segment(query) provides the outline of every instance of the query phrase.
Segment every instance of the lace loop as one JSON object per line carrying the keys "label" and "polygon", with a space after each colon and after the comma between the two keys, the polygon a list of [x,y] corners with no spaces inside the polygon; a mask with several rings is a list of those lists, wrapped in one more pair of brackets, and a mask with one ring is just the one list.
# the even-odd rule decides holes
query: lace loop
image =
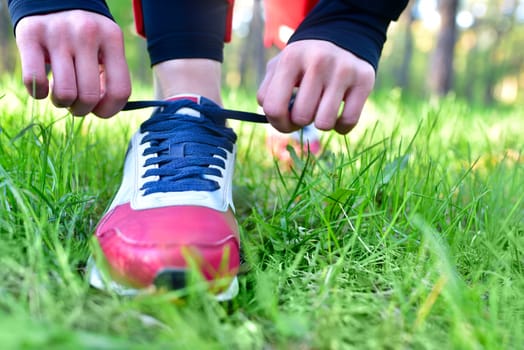
{"label": "lace loop", "polygon": [[[267,122],[265,116],[251,113],[223,109],[209,100],[201,98],[201,104],[188,100],[164,101],[136,101],[127,103],[124,110],[152,107],[157,108],[150,119],[141,124],[141,132],[145,134],[141,142],[145,144],[150,143],[142,154],[149,157],[142,166],[152,167],[144,172],[143,178],[156,177],[143,185],[144,195],[161,192],[206,191],[214,191],[220,188],[218,178],[222,177],[226,166],[228,154],[232,152],[237,138],[233,130],[225,125],[226,118],[257,122]],[[199,112],[200,116],[195,116],[184,113],[182,108],[189,108],[194,111]]]}

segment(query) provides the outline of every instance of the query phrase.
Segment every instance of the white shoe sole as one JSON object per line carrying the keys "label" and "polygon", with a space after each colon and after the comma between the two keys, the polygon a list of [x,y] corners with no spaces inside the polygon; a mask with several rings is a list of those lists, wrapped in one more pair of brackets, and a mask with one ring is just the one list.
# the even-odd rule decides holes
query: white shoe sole
{"label": "white shoe sole", "polygon": [[[90,257],[87,265],[88,275],[88,279],[91,286],[97,289],[105,291],[109,291],[122,296],[134,296],[147,293],[147,290],[137,289],[124,286],[112,280],[105,280],[92,257]],[[215,299],[220,302],[228,301],[233,299],[238,295],[239,289],[238,279],[236,276],[225,291],[215,295]]]}

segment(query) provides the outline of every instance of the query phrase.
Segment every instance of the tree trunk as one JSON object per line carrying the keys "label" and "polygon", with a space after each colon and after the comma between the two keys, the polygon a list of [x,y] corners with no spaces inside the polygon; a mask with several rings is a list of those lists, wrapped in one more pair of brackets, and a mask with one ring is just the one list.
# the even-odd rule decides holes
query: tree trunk
{"label": "tree trunk", "polygon": [[7,71],[9,72],[13,70],[15,65],[13,32],[12,30],[11,23],[5,2],[1,1],[0,4],[0,67],[0,73]]}
{"label": "tree trunk", "polygon": [[503,2],[501,14],[501,20],[495,22],[493,29],[496,34],[496,38],[490,48],[490,53],[488,63],[489,67],[487,71],[487,75],[484,88],[484,103],[488,105],[494,104],[496,100],[495,91],[495,87],[506,70],[503,63],[496,57],[501,55],[501,48],[505,36],[512,31],[515,25],[516,16],[516,12],[520,2],[513,0]]}
{"label": "tree trunk", "polygon": [[416,1],[414,0],[410,0],[408,6],[404,12],[406,20],[405,21],[404,43],[403,50],[403,58],[396,77],[396,85],[404,89],[408,89],[410,81],[410,71],[412,60],[414,48],[414,42],[412,26],[414,21],[413,12],[413,7]]}
{"label": "tree trunk", "polygon": [[255,0],[253,4],[253,15],[249,27],[249,32],[247,37],[244,42],[241,53],[240,60],[239,69],[241,81],[239,85],[244,86],[250,85],[246,82],[248,81],[247,76],[250,72],[250,66],[254,69],[256,86],[259,86],[262,81],[265,71],[266,62],[265,55],[265,50],[263,42],[263,31],[264,27],[262,11],[263,12],[261,0]]}
{"label": "tree trunk", "polygon": [[432,93],[441,96],[446,95],[452,89],[453,79],[453,66],[455,46],[457,35],[456,17],[458,6],[458,0],[439,0],[439,10],[441,18],[441,27],[438,36],[436,47],[433,54],[432,63],[430,67],[428,87]]}

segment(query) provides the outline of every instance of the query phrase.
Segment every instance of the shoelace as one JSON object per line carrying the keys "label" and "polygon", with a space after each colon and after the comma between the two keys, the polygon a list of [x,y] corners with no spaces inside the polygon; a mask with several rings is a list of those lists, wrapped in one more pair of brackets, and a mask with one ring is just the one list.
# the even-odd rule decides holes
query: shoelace
{"label": "shoelace", "polygon": [[[265,116],[246,112],[223,109],[211,102],[199,104],[190,100],[162,101],[133,101],[126,104],[123,110],[131,110],[149,107],[157,107],[151,118],[141,125],[141,132],[146,134],[142,140],[142,144],[149,143],[143,154],[144,156],[157,155],[147,159],[144,166],[156,165],[156,168],[147,169],[143,177],[158,176],[158,180],[146,182],[143,186],[144,195],[160,192],[214,191],[220,188],[219,183],[209,177],[222,177],[222,172],[225,168],[225,160],[228,152],[232,152],[237,137],[233,130],[225,125],[225,119],[232,119],[263,123],[267,122]],[[200,112],[201,117],[189,116],[178,111],[183,108],[188,108]]]}

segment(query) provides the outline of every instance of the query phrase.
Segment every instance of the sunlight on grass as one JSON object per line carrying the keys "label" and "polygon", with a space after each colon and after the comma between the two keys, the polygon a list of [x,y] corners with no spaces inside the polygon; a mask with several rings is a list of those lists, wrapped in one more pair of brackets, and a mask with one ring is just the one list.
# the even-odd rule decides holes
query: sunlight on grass
{"label": "sunlight on grass", "polygon": [[[376,94],[366,108],[360,124],[350,135],[322,134],[323,151],[319,156],[292,154],[295,163],[288,169],[273,159],[264,146],[265,126],[232,122],[240,138],[234,193],[246,265],[240,278],[241,294],[230,303],[220,304],[196,286],[181,301],[177,293],[125,299],[91,290],[84,278],[91,234],[120,182],[122,162],[129,138],[150,111],[125,112],[112,119],[74,118],[45,101],[31,102],[18,84],[7,80],[0,82],[0,202],[0,267],[0,343],[8,348],[143,349],[184,348],[299,349],[434,348],[486,349],[517,348],[524,343],[524,182],[522,109],[481,110],[450,99],[438,102],[406,101],[398,93]],[[254,94],[231,92],[224,95],[227,108],[256,111]]]}

